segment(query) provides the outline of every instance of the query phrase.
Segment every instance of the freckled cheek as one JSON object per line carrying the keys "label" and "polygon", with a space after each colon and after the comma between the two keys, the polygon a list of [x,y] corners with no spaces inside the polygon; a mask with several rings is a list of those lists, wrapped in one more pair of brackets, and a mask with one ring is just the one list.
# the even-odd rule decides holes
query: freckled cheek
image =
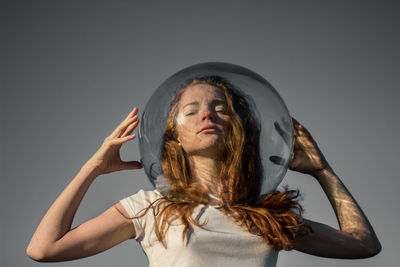
{"label": "freckled cheek", "polygon": [[181,125],[177,125],[177,131],[178,137],[181,143],[184,144],[193,142],[194,140],[197,136],[194,131],[192,127],[186,122],[186,124]]}
{"label": "freckled cheek", "polygon": [[179,131],[182,133],[195,134],[196,132],[196,127],[198,127],[198,125],[196,121],[192,118],[190,117],[186,117],[181,113],[179,113],[176,118],[176,124],[178,127],[178,133]]}

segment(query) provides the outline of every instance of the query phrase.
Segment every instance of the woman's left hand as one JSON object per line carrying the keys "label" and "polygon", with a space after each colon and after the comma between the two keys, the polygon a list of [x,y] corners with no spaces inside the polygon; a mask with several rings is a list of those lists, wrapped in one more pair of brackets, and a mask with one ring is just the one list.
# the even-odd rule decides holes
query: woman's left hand
{"label": "woman's left hand", "polygon": [[289,166],[290,169],[296,171],[307,174],[315,175],[317,173],[325,169],[330,168],[326,160],[308,130],[303,126],[296,120],[293,117],[292,119],[294,130],[294,143],[293,152],[294,154]]}
{"label": "woman's left hand", "polygon": [[325,257],[349,259],[357,259],[371,257],[375,255],[381,251],[381,245],[371,225],[358,204],[343,184],[330,167],[311,135],[302,125],[292,118],[294,129],[294,156],[289,165],[289,169],[312,175],[317,179],[330,202],[333,208],[341,230],[335,229],[327,225],[308,220],[304,220],[314,231],[305,235],[298,234],[294,241],[295,245],[295,249],[310,254]]}

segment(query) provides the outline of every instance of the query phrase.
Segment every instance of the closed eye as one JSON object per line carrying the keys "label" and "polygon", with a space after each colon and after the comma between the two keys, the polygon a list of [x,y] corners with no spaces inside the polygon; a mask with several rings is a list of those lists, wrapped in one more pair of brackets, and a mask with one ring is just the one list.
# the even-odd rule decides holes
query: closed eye
{"label": "closed eye", "polygon": [[186,112],[185,116],[190,116],[195,114],[197,112],[195,111],[191,111],[187,113]]}
{"label": "closed eye", "polygon": [[215,107],[215,111],[217,112],[226,113],[227,109],[226,111],[226,106],[224,105],[219,105]]}

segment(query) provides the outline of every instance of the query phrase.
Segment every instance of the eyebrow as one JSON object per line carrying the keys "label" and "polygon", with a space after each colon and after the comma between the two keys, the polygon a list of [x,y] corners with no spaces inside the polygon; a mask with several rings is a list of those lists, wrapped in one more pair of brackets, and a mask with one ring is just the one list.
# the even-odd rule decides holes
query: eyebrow
{"label": "eyebrow", "polygon": [[[214,100],[210,103],[217,104],[226,104],[226,101],[222,99],[216,99]],[[186,106],[193,105],[199,105],[199,102],[197,101],[193,101],[195,102],[191,102],[186,104],[182,107],[183,110]]]}

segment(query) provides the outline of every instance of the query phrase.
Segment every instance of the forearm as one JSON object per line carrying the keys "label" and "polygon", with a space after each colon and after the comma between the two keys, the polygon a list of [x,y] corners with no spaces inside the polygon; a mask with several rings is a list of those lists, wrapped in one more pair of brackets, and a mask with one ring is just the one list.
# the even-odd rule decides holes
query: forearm
{"label": "forearm", "polygon": [[35,232],[28,247],[28,250],[35,250],[42,251],[51,246],[58,240],[64,236],[70,229],[75,214],[86,192],[91,184],[98,175],[94,167],[85,164],[75,177],[58,197],[46,213]]}
{"label": "forearm", "polygon": [[318,172],[313,175],[320,184],[331,204],[336,215],[341,231],[346,232],[364,243],[370,248],[376,250],[380,251],[380,244],[372,227],[359,205],[341,181],[336,175],[330,167]]}

